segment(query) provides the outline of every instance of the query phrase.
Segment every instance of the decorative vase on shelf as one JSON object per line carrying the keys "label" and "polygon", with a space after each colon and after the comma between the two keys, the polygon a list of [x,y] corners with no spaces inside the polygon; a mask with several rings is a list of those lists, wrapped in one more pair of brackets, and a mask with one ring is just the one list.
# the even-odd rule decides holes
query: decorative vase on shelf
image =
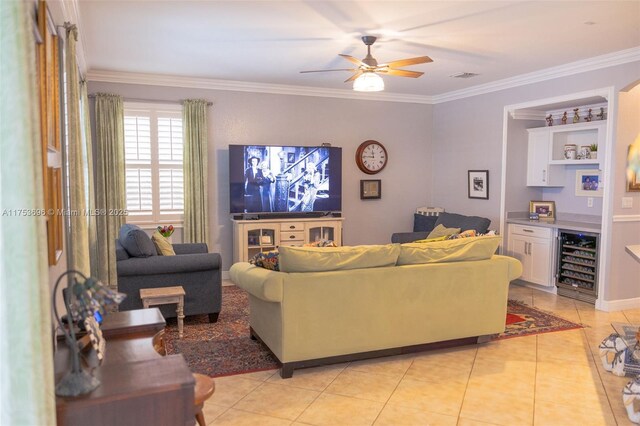
{"label": "decorative vase on shelf", "polygon": [[591,151],[590,154],[590,158],[593,159],[597,159],[597,156],[598,152],[596,151]]}

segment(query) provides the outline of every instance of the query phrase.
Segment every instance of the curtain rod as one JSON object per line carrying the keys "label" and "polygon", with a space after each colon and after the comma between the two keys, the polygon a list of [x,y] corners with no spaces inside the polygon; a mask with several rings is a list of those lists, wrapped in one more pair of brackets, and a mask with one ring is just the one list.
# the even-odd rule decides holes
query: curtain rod
{"label": "curtain rod", "polygon": [[[162,104],[173,103],[180,104],[185,100],[174,101],[152,100],[146,99],[124,98],[123,97],[123,101],[128,102],[154,103],[164,103]],[[91,98],[95,98],[97,94],[89,94],[88,97]],[[212,102],[207,101],[207,106],[212,106],[214,102]]]}

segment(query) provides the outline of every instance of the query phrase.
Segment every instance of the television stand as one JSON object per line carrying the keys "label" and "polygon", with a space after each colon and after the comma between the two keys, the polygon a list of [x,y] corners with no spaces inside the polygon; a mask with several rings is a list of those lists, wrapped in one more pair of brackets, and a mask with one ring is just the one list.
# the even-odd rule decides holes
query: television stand
{"label": "television stand", "polygon": [[255,220],[278,219],[303,219],[312,218],[335,217],[341,217],[341,213],[337,212],[299,212],[295,213],[283,212],[255,213],[246,213],[235,215],[233,216],[233,220]]}
{"label": "television stand", "polygon": [[284,218],[255,214],[253,218],[247,218],[248,213],[239,218],[235,215],[232,221],[234,238],[233,247],[233,262],[246,262],[258,253],[271,251],[276,249],[280,246],[300,246],[320,240],[332,240],[338,246],[342,245],[342,223],[345,218],[322,215],[322,217],[311,217],[306,214],[302,217],[293,217],[288,214]]}

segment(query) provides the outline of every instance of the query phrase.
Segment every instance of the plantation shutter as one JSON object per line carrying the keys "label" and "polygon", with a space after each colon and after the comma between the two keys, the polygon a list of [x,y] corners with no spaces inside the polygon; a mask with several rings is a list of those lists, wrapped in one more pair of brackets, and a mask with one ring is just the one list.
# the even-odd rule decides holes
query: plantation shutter
{"label": "plantation shutter", "polygon": [[159,199],[160,203],[159,207],[161,215],[168,214],[173,214],[183,211],[184,200],[183,187],[183,137],[182,118],[158,117],[158,147],[159,169]]}
{"label": "plantation shutter", "polygon": [[151,126],[150,117],[141,115],[138,114],[130,116],[125,116],[124,124],[125,132],[126,189],[126,200],[127,210],[134,215],[146,214],[151,215],[153,210],[152,189],[151,152]]}
{"label": "plantation shutter", "polygon": [[125,107],[125,122],[126,203],[129,214],[127,223],[137,223],[142,225],[177,224],[181,222],[184,208],[183,147],[183,129],[181,107],[174,105],[162,105],[127,103]]}

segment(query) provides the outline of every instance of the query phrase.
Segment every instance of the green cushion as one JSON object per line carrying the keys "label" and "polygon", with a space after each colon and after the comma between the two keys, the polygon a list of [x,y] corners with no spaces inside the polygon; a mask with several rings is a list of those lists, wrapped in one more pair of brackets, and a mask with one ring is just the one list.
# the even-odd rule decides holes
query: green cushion
{"label": "green cushion", "polygon": [[444,225],[440,224],[433,229],[427,237],[427,239],[431,239],[446,236],[444,237],[460,233],[461,228],[446,228]]}
{"label": "green cushion", "polygon": [[490,259],[495,253],[501,241],[501,236],[482,236],[426,243],[407,243],[401,245],[400,254],[397,265],[404,265],[446,262],[467,261],[483,260]]}
{"label": "green cushion", "polygon": [[374,245],[331,247],[291,247],[283,246],[279,247],[279,264],[281,272],[317,272],[391,266],[396,264],[400,251],[400,244],[388,244],[386,245]]}

